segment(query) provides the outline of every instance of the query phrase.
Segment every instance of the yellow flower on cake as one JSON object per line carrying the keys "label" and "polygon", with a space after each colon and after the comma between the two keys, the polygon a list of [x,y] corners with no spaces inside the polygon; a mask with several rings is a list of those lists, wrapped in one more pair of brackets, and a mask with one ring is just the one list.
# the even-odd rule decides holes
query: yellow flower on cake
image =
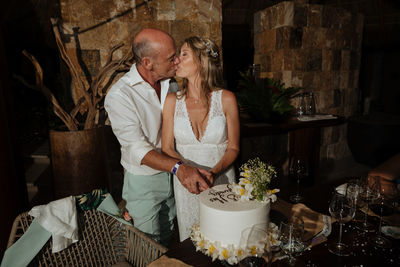
{"label": "yellow flower on cake", "polygon": [[264,197],[264,201],[268,200],[269,199],[273,202],[275,202],[277,200],[277,196],[275,194],[279,192],[281,190],[277,189],[272,189],[274,190],[267,190],[266,195]]}
{"label": "yellow flower on cake", "polygon": [[279,230],[278,226],[271,222],[269,223],[268,234],[270,246],[278,246],[280,245],[279,236]]}
{"label": "yellow flower on cake", "polygon": [[219,255],[221,248],[220,242],[216,241],[218,242],[209,243],[206,249],[205,254],[211,257],[212,257],[212,261],[215,261],[219,256]]}
{"label": "yellow flower on cake", "polygon": [[219,260],[223,260],[227,261],[230,265],[233,265],[238,263],[237,251],[236,251],[234,246],[232,245],[228,245],[226,248],[222,249],[220,255]]}
{"label": "yellow flower on cake", "polygon": [[244,250],[242,248],[238,248],[240,249],[237,249],[236,254],[239,259],[243,259],[241,258],[244,257]]}
{"label": "yellow flower on cake", "polygon": [[277,189],[270,190],[268,187],[272,179],[276,178],[277,174],[273,166],[264,163],[258,158],[248,160],[248,161],[240,167],[241,172],[240,173],[241,177],[238,184],[233,183],[233,192],[239,196],[240,200],[246,201],[254,199],[258,201],[265,202],[270,200],[272,202],[276,201],[275,193],[280,191]]}
{"label": "yellow flower on cake", "polygon": [[254,256],[257,254],[257,250],[256,246],[253,245],[250,249],[250,253],[253,257]]}
{"label": "yellow flower on cake", "polygon": [[231,245],[227,246],[229,247],[221,248],[219,252],[219,256],[218,259],[221,260],[228,260],[228,258],[229,258],[233,255],[234,247]]}

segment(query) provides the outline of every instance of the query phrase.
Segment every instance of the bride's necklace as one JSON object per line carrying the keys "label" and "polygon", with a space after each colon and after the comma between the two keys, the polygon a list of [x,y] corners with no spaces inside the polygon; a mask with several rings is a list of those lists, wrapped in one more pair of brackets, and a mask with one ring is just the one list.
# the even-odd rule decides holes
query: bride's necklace
{"label": "bride's necklace", "polygon": [[189,100],[191,100],[191,101],[195,103],[193,104],[197,104],[200,103],[200,99],[195,99],[197,98],[190,97]]}

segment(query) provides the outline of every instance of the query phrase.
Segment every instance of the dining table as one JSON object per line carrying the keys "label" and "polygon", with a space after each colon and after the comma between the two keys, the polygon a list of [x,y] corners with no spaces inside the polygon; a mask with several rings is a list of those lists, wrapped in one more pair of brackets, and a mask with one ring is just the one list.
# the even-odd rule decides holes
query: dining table
{"label": "dining table", "polygon": [[[381,248],[375,245],[372,240],[377,233],[376,231],[367,233],[359,230],[356,226],[362,222],[363,216],[362,212],[358,211],[359,214],[351,221],[346,223],[343,227],[342,241],[350,248],[351,254],[348,256],[338,256],[331,253],[328,249],[328,245],[337,242],[339,237],[339,224],[336,222],[332,223],[332,229],[330,234],[325,241],[306,250],[296,257],[296,261],[291,265],[284,259],[278,259],[272,262],[270,266],[395,266],[400,266],[400,240],[391,237],[387,237],[391,243],[391,248]],[[208,256],[197,250],[189,238],[182,242],[178,242],[170,247],[166,254],[167,257],[177,259],[189,265],[202,267],[215,266],[222,266],[226,267],[239,265],[230,265],[225,261],[216,260],[214,261]],[[303,204],[317,212],[329,215],[328,207],[332,194],[336,187],[344,183],[348,178],[335,179],[336,180],[318,184],[311,187],[305,187],[301,188],[301,193],[304,197]],[[289,197],[296,189],[296,184],[288,179],[282,179],[280,190],[278,197],[289,202]],[[369,213],[368,220],[371,223],[378,229],[379,225],[379,218]],[[397,208],[395,215],[400,218],[399,210]],[[400,221],[398,218],[396,224],[400,228]],[[384,217],[383,225],[386,225]]]}

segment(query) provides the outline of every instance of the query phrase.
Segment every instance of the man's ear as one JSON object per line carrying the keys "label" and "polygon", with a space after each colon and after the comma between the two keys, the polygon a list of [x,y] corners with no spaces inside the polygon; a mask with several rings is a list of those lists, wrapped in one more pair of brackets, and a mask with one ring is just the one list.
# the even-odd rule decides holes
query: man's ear
{"label": "man's ear", "polygon": [[152,70],[153,66],[153,62],[151,58],[149,57],[143,57],[141,61],[142,66],[146,69],[148,70]]}

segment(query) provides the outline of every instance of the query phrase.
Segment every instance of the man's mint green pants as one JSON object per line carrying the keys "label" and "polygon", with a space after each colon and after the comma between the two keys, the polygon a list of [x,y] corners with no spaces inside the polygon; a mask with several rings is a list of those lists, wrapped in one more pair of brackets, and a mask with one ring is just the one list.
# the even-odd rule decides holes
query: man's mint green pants
{"label": "man's mint green pants", "polygon": [[174,199],[172,179],[172,175],[166,172],[159,173],[155,175],[145,176],[147,175],[134,175],[126,171],[125,171],[123,188],[122,192],[122,196],[126,203],[126,208],[133,219],[135,227],[147,234],[158,242],[166,246],[173,232],[173,221],[176,215],[175,203]]}

